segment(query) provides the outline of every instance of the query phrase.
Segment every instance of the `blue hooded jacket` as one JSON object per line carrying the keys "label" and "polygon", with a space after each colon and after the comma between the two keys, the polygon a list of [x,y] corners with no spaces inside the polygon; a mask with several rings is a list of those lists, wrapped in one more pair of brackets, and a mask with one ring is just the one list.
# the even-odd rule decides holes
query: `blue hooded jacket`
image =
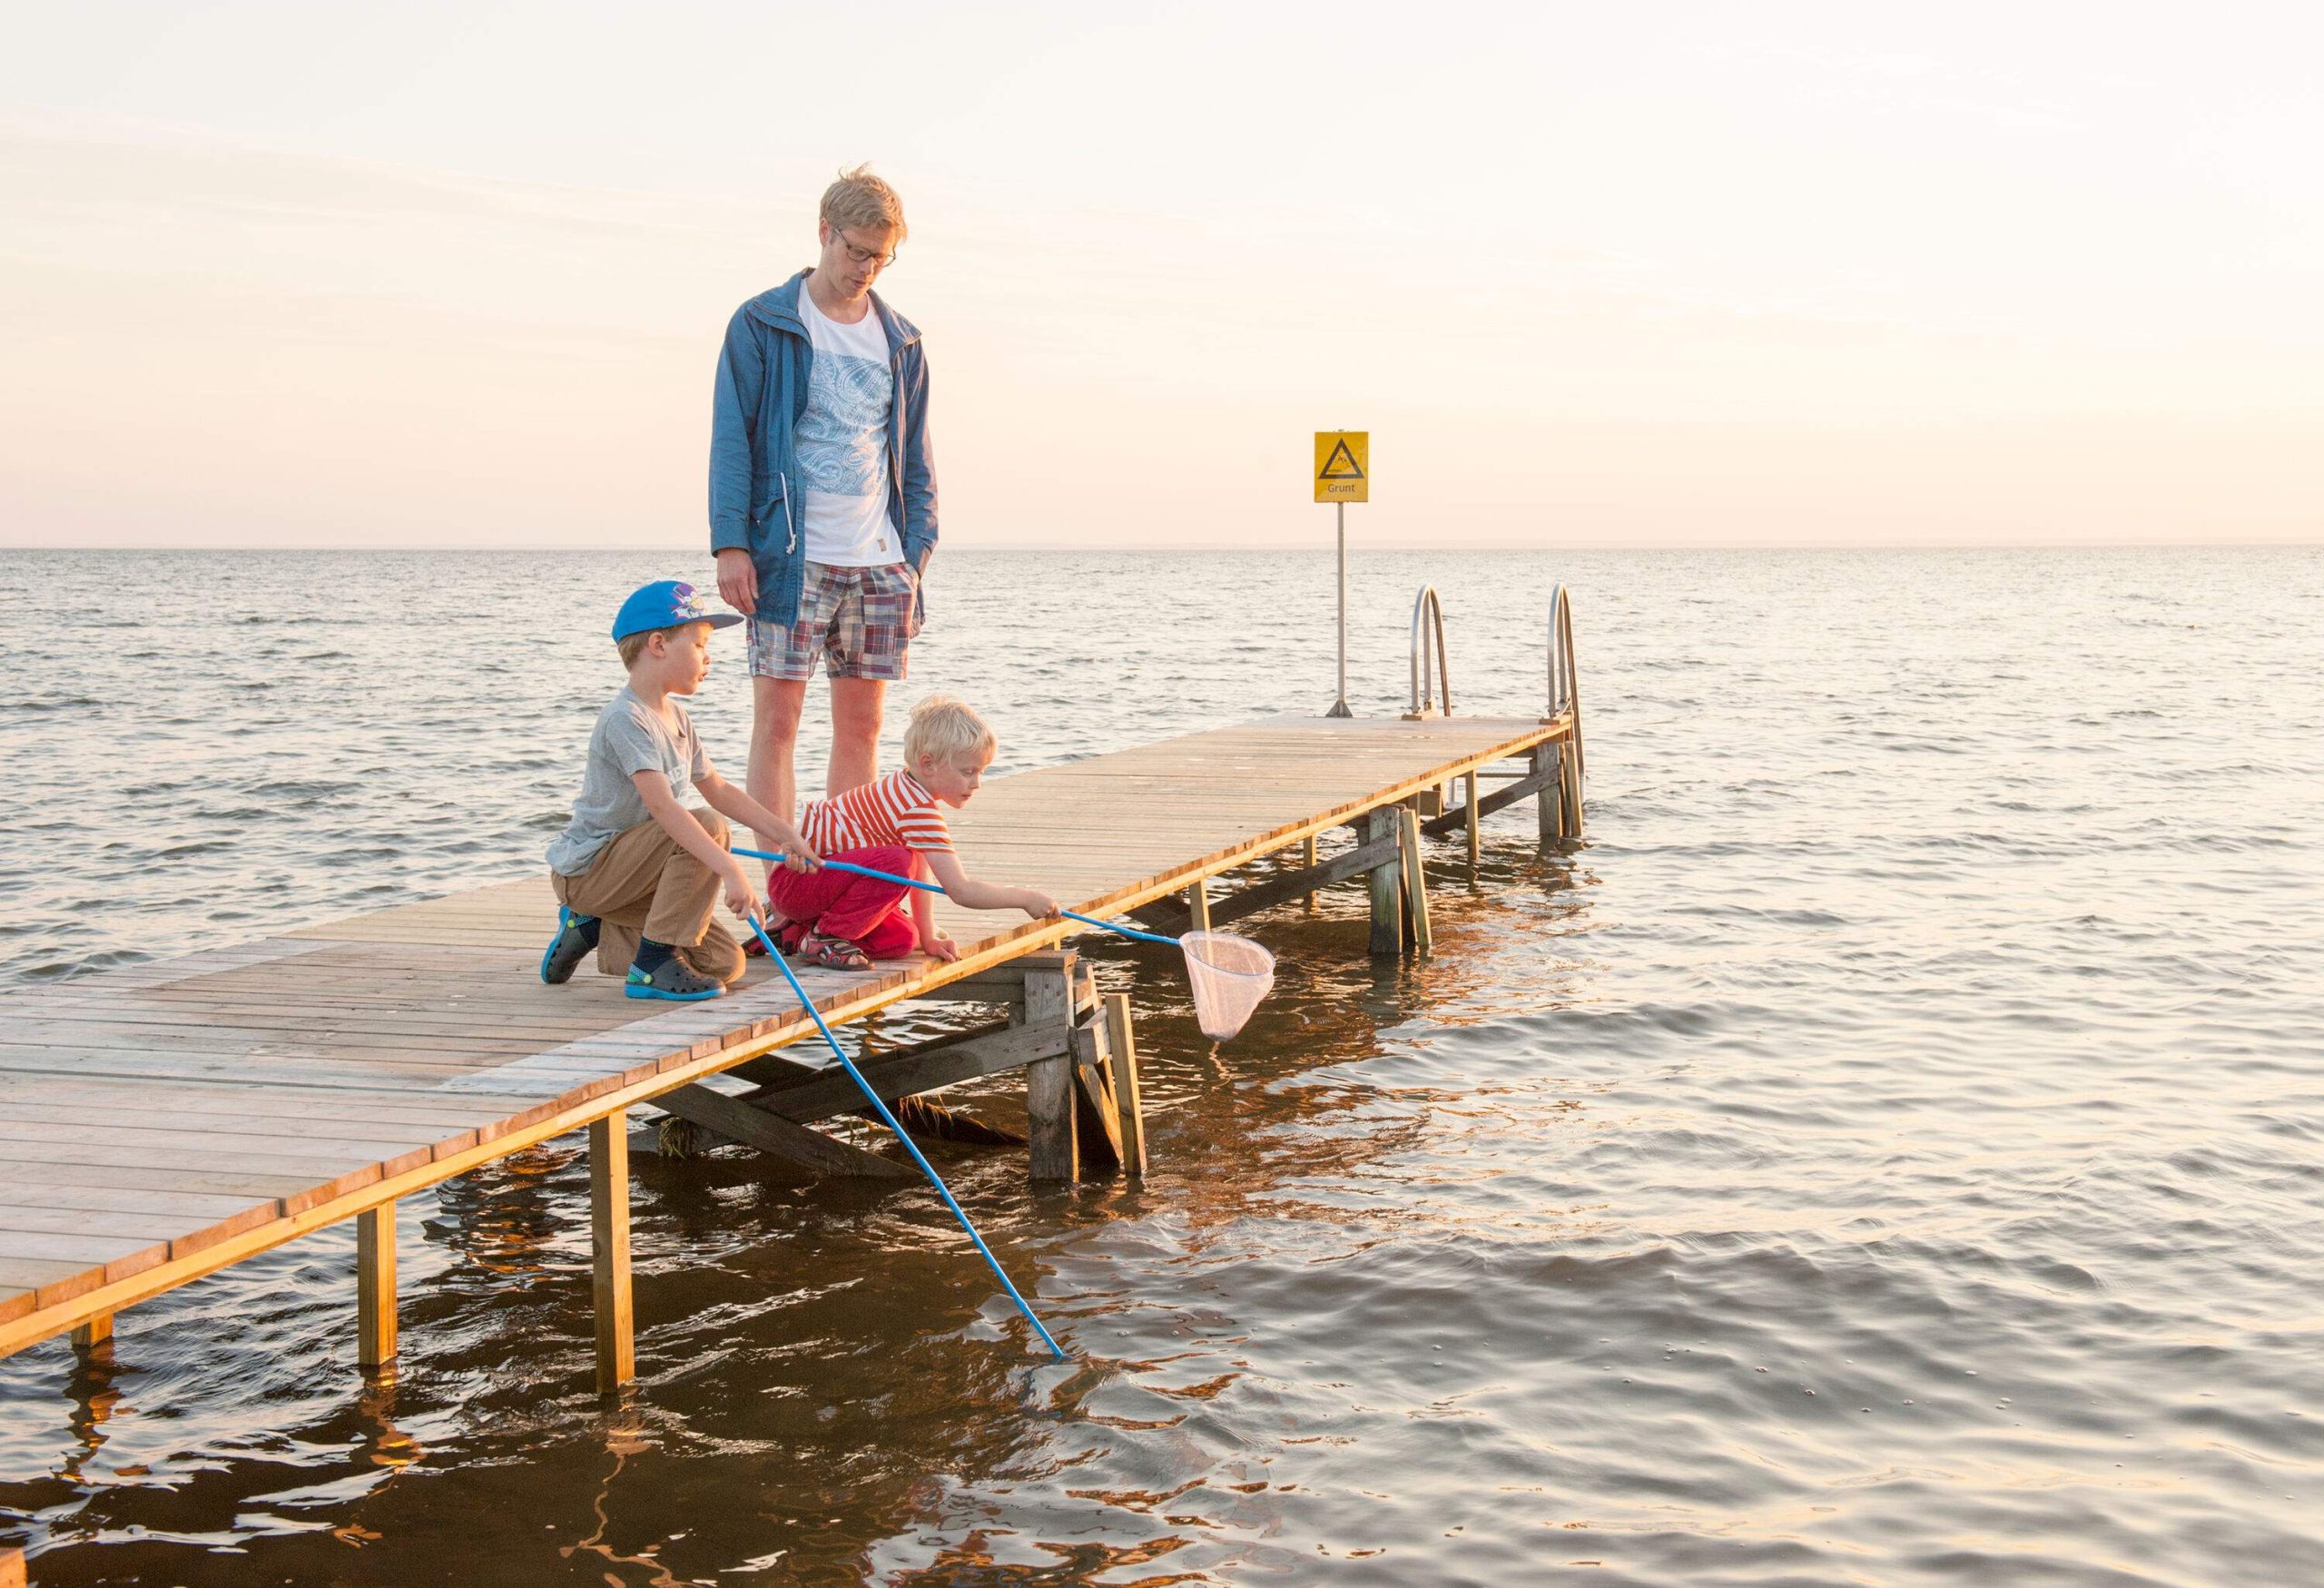
{"label": "blue hooded jacket", "polygon": [[[812,348],[797,303],[808,272],[804,271],[743,304],[729,322],[716,371],[709,471],[709,513],[714,552],[735,547],[751,552],[758,580],[757,618],[785,625],[797,620],[805,565],[797,487],[796,425],[807,404]],[[928,379],[920,330],[871,294],[890,349],[894,393],[889,424],[889,511],[902,535],[905,562],[922,570],[938,538],[932,454],[927,422]]]}

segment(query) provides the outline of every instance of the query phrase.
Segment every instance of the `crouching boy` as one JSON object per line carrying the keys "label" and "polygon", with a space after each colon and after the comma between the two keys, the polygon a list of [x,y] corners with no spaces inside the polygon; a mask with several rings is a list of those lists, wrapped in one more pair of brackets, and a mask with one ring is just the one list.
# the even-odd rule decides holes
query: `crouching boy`
{"label": "crouching boy", "polygon": [[[745,960],[737,941],[713,914],[721,894],[738,917],[753,909],[755,888],[729,851],[729,818],[776,837],[796,870],[814,865],[793,824],[760,805],[714,771],[686,713],[673,697],[693,695],[708,672],[710,633],[742,618],[708,611],[689,584],[661,580],[637,589],[624,602],[612,628],[629,681],[596,719],[571,822],[547,852],[560,921],[539,969],[544,982],[563,983],[594,948],[601,972],[624,977],[626,997],[689,1001],[716,997],[742,973]],[[690,784],[711,809],[691,811],[680,804],[676,790]]]}
{"label": "crouching boy", "polygon": [[[805,805],[798,826],[816,856],[938,883],[954,902],[974,910],[1018,909],[1038,920],[1059,915],[1057,902],[1039,891],[978,880],[966,873],[951,843],[942,806],[963,807],[977,790],[997,748],[993,732],[973,710],[953,698],[931,695],[914,706],[904,738],[904,766],[871,784]],[[787,950],[823,968],[861,971],[873,959],[905,957],[916,949],[949,962],[959,957],[953,942],[935,926],[928,893],[827,868],[805,875],[794,869],[773,872],[768,883],[771,913],[786,921],[781,942]]]}

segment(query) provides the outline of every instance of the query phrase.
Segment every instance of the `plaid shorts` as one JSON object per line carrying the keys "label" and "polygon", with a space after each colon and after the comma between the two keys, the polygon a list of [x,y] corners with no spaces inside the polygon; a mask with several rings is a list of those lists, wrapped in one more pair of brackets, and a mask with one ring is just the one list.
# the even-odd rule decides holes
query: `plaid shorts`
{"label": "plaid shorts", "polygon": [[823,657],[828,676],[900,681],[907,677],[908,643],[918,631],[917,580],[903,562],[878,567],[844,567],[806,563],[797,619],[788,626],[750,618],[747,627],[748,666],[752,675],[803,682],[812,677],[818,654]]}

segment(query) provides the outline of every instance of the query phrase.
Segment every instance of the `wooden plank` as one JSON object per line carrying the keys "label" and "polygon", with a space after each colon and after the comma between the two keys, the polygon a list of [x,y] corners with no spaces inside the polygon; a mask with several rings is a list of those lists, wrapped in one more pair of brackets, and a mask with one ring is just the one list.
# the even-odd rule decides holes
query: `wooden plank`
{"label": "wooden plank", "polygon": [[[1033,1060],[1026,1066],[1029,1173],[1035,1182],[1077,1180],[1079,1165],[1073,1058],[1066,1053]],[[1032,1026],[1070,1025],[1072,957],[1064,955],[1058,968],[1028,968],[1025,989],[1026,1021]]]}
{"label": "wooden plank", "polygon": [[197,1169],[179,1168],[62,1163],[25,1163],[0,1159],[0,1183],[31,1179],[47,1186],[131,1189],[249,1196],[274,1200],[307,1190],[314,1182],[303,1176],[253,1172],[235,1165]]}
{"label": "wooden plank", "polygon": [[[94,1187],[42,1184],[0,1179],[0,1218],[20,1212],[54,1210],[66,1217],[76,1211],[104,1214],[147,1215],[183,1227],[186,1220],[229,1218],[251,1206],[248,1198],[235,1196],[157,1191],[109,1186]],[[271,1198],[263,1205],[271,1208]]]}
{"label": "wooden plank", "polygon": [[[88,1289],[98,1284],[124,1279],[161,1266],[169,1257],[168,1240],[149,1238],[0,1230],[0,1264],[69,1263],[95,1276]],[[53,1277],[48,1284],[55,1284],[64,1277]],[[15,1282],[0,1276],[0,1283]]]}
{"label": "wooden plank", "polygon": [[366,1372],[377,1372],[398,1355],[396,1205],[392,1198],[357,1215],[358,1248],[357,1262],[359,1301],[359,1364]]}
{"label": "wooden plank", "polygon": [[1416,812],[1409,807],[1398,808],[1401,868],[1405,912],[1405,925],[1415,955],[1425,957],[1433,953],[1433,936],[1428,912],[1423,849]]}
{"label": "wooden plank", "polygon": [[1118,1105],[1111,1086],[1104,1012],[1098,1009],[1083,1019],[1071,1034],[1075,1080],[1076,1135],[1085,1166],[1116,1169],[1122,1163],[1123,1147],[1119,1132]]}
{"label": "wooden plank", "polygon": [[[103,1238],[166,1241],[184,1228],[184,1220],[163,1214],[109,1212],[77,1208],[12,1207],[0,1200],[0,1237],[14,1234],[81,1235]],[[270,1203],[266,1211],[270,1218],[274,1212]]]}
{"label": "wooden plank", "polygon": [[1578,738],[1561,745],[1560,753],[1561,820],[1567,834],[1577,841],[1583,833],[1583,760]]}
{"label": "wooden plank", "polygon": [[596,1342],[596,1384],[601,1396],[612,1394],[635,1376],[634,1319],[631,1278],[629,1184],[625,1110],[618,1110],[589,1123],[593,1258],[592,1272]]}
{"label": "wooden plank", "polygon": [[64,1305],[75,1297],[92,1292],[107,1282],[103,1267],[75,1261],[52,1259],[0,1258],[0,1288],[24,1288],[34,1291],[35,1309],[45,1309]]}
{"label": "wooden plank", "polygon": [[1104,998],[1108,1056],[1112,1089],[1118,1110],[1117,1134],[1120,1144],[1120,1159],[1125,1174],[1133,1179],[1144,1179],[1148,1162],[1138,1065],[1129,998],[1115,992]]}
{"label": "wooden plank", "polygon": [[820,1175],[857,1177],[880,1180],[910,1180],[915,1178],[912,1168],[862,1149],[747,1102],[694,1083],[655,1096],[654,1102],[675,1115]]}

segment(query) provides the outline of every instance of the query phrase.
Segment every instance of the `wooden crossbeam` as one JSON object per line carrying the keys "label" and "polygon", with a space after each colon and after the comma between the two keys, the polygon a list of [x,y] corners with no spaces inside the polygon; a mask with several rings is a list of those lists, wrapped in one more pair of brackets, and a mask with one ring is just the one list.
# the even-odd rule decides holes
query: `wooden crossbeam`
{"label": "wooden crossbeam", "polygon": [[[1556,770],[1536,767],[1517,779],[1483,796],[1477,802],[1476,810],[1479,817],[1487,816],[1554,784],[1557,780]],[[1422,832],[1431,835],[1442,835],[1459,830],[1466,824],[1468,819],[1464,810],[1456,809],[1422,823]]]}
{"label": "wooden crossbeam", "polygon": [[[910,1180],[917,1177],[910,1166],[854,1147],[775,1113],[694,1082],[655,1097],[654,1103],[680,1118],[822,1176],[853,1176],[880,1180]],[[862,1094],[843,1074],[836,1079],[860,1102]]]}
{"label": "wooden crossbeam", "polygon": [[[1209,919],[1215,926],[1289,901],[1373,870],[1400,855],[1397,838],[1393,832],[1385,837],[1369,840],[1309,867],[1280,876],[1209,903]],[[1189,912],[1176,902],[1154,903],[1131,912],[1134,918],[1158,932],[1173,936],[1189,930]]]}
{"label": "wooden crossbeam", "polygon": [[[969,1038],[934,1043],[910,1052],[888,1055],[858,1067],[883,1100],[934,1090],[1014,1068],[1067,1051],[1070,1028],[1059,1021],[1046,1025],[998,1028]],[[734,1100],[802,1124],[863,1108],[862,1092],[843,1074],[817,1071],[804,1079],[754,1090]]]}

